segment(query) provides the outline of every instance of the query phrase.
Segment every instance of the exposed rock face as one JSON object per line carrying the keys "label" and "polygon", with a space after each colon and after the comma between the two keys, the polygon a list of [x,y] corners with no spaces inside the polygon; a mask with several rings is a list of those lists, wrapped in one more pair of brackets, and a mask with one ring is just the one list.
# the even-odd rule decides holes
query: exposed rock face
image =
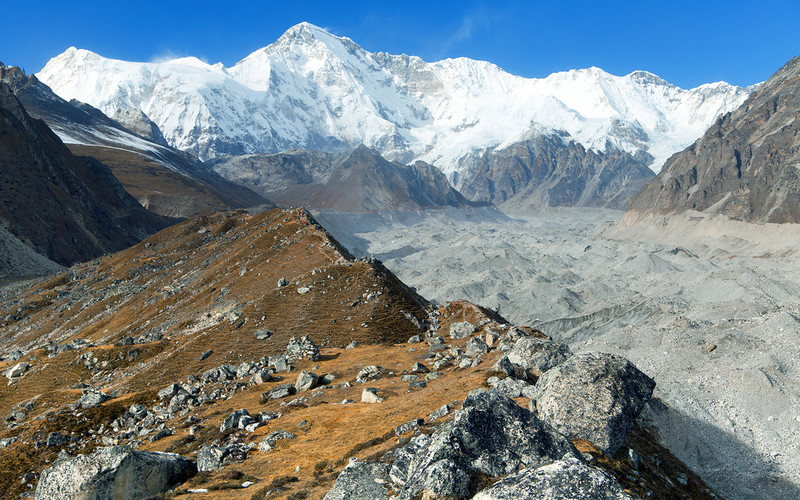
{"label": "exposed rock face", "polygon": [[389,482],[388,465],[374,462],[362,462],[353,460],[342,471],[338,477],[332,489],[325,495],[324,500],[369,500],[388,499],[389,491],[385,485]]}
{"label": "exposed rock face", "polygon": [[325,153],[299,150],[270,155],[250,155],[238,157],[214,164],[214,170],[228,179],[253,189],[279,203],[289,206],[302,206],[352,212],[386,210],[432,208],[446,206],[463,207],[473,205],[450,185],[445,176],[436,168],[426,163],[419,161],[410,166],[388,161],[376,151],[362,146],[347,154]]}
{"label": "exposed rock face", "polygon": [[527,467],[537,467],[550,463],[567,455],[578,456],[579,454],[570,441],[556,432],[532,413],[522,408],[511,400],[493,391],[476,390],[472,392],[464,401],[462,408],[451,422],[444,424],[432,434],[418,436],[406,447],[395,452],[390,475],[393,481],[404,488],[401,498],[412,498],[423,492],[444,497],[463,497],[470,494],[470,483],[474,475],[479,473],[492,477],[510,474]]}
{"label": "exposed rock face", "polygon": [[539,417],[569,438],[581,438],[591,442],[610,456],[615,454],[635,424],[635,420],[650,397],[655,386],[655,382],[626,359],[615,355],[595,353],[581,353],[570,358],[554,368],[544,373],[536,384],[534,393]]}
{"label": "exposed rock face", "polygon": [[800,110],[800,58],[794,58],[780,69],[736,110],[721,117],[704,135],[688,148],[669,159],[656,179],[631,200],[628,210],[631,215],[671,213],[692,210],[721,213],[733,219],[752,222],[800,222],[800,173],[796,167],[800,162],[800,121],[796,118]]}
{"label": "exposed rock face", "polygon": [[144,210],[124,189],[105,166],[91,159],[74,156],[44,123],[31,118],[16,98],[8,85],[0,82],[0,202],[0,225],[5,225],[10,233],[40,254],[60,264],[69,264],[128,247],[166,226],[168,221]]}
{"label": "exposed rock face", "polygon": [[505,478],[474,496],[474,500],[515,500],[525,498],[533,498],[545,500],[580,499],[609,500],[633,500],[634,497],[625,492],[618,481],[598,468],[586,465],[573,458],[569,458],[535,469],[529,468]]}
{"label": "exposed rock face", "polygon": [[511,350],[505,356],[512,369],[508,370],[502,357],[496,364],[499,370],[506,371],[507,375],[522,379],[528,379],[533,380],[552,368],[563,362],[573,354],[567,345],[536,337],[524,337],[519,339]]}
{"label": "exposed rock face", "polygon": [[117,446],[102,449],[88,456],[80,455],[73,458],[60,458],[50,467],[44,470],[36,489],[36,498],[47,499],[82,500],[92,500],[100,498],[114,498],[141,499],[162,493],[184,481],[196,473],[197,469],[193,462],[177,455],[162,453],[135,451],[128,446]]}
{"label": "exposed rock face", "polygon": [[68,146],[75,154],[92,157],[108,166],[124,188],[144,206],[153,212],[172,217],[189,217],[224,209],[269,204],[267,200],[248,189],[226,180],[199,162],[196,158],[168,146],[159,128],[139,109],[121,109],[116,116],[124,125],[109,118],[96,108],[76,100],[68,102],[59,97],[35,77],[26,75],[18,67],[4,67],[0,65],[0,80],[7,83],[30,115],[45,122]]}
{"label": "exposed rock face", "polygon": [[648,166],[652,161],[652,157],[646,153],[640,152],[634,155],[612,148],[602,153],[588,149],[564,136],[534,134],[531,138],[501,149],[492,149],[466,156],[459,160],[458,174],[453,178],[455,186],[469,199],[494,203],[504,209],[517,210],[532,208],[562,206],[590,206],[620,209],[625,207],[628,200],[655,176]]}

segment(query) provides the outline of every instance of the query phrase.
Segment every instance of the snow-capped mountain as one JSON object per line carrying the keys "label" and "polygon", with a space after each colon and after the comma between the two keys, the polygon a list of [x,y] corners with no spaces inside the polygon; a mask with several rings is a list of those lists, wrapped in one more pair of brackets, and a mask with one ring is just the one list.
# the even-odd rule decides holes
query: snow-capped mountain
{"label": "snow-capped mountain", "polygon": [[657,172],[668,157],[697,139],[719,115],[739,107],[750,91],[721,82],[684,90],[642,70],[618,77],[596,68],[560,72],[539,80],[511,75],[491,63],[461,58],[428,63],[415,56],[369,53],[348,38],[338,37],[305,22],[288,29],[275,43],[256,51],[228,69],[220,63],[211,65],[191,57],[156,63],[138,63],[107,59],[89,51],[72,48],[49,61],[37,76],[63,98],[84,101],[124,123],[124,111],[139,109],[159,126],[169,144],[206,159],[225,154],[272,153],[291,148],[342,150],[362,143],[381,152],[386,158],[407,162],[424,159],[452,177],[459,167],[458,159],[484,149],[505,147],[523,140],[534,130],[556,131],[585,146],[603,152],[610,146],[634,154],[642,150],[654,157],[650,167]]}

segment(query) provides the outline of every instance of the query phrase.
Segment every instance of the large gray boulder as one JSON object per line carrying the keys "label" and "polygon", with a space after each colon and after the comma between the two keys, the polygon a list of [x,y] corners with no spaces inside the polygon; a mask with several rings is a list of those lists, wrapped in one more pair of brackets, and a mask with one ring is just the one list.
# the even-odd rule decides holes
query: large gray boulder
{"label": "large gray boulder", "polygon": [[572,354],[568,346],[546,339],[534,337],[523,337],[518,340],[513,347],[505,356],[512,365],[517,369],[515,375],[519,378],[526,378],[533,381],[545,372],[567,360]]}
{"label": "large gray boulder", "polygon": [[585,464],[574,458],[568,458],[536,469],[528,468],[505,478],[477,494],[473,500],[516,500],[526,498],[534,498],[544,500],[585,499],[600,500],[633,500],[634,497],[625,492],[617,480],[600,469]]}
{"label": "large gray boulder", "polygon": [[122,498],[133,500],[147,498],[164,492],[184,482],[198,471],[193,462],[178,455],[134,450],[128,446],[115,446],[101,449],[92,454],[59,458],[48,468],[43,471],[35,493],[36,499],[87,500],[112,499]]}
{"label": "large gray boulder", "polygon": [[478,330],[475,325],[467,321],[452,323],[449,330],[450,336],[453,340],[456,340],[464,338],[472,334]]}
{"label": "large gray boulder", "polygon": [[534,394],[539,417],[554,427],[561,433],[570,438],[581,438],[591,442],[609,456],[613,456],[622,445],[643,407],[651,396],[656,383],[626,359],[616,355],[597,353],[583,353],[574,356],[542,375],[535,387]]}
{"label": "large gray boulder", "polygon": [[525,468],[546,465],[565,456],[581,456],[571,442],[540,420],[531,412],[518,406],[514,401],[494,391],[478,390],[470,393],[452,421],[442,425],[432,434],[419,436],[393,454],[394,462],[390,470],[390,477],[402,490],[401,498],[414,498],[421,494],[459,498],[468,496],[473,478],[477,475],[496,477],[514,473]]}
{"label": "large gray boulder", "polygon": [[388,499],[389,491],[385,485],[389,483],[388,470],[388,465],[374,462],[363,462],[352,460],[342,471],[338,477],[332,489],[325,495],[324,500],[371,500]]}

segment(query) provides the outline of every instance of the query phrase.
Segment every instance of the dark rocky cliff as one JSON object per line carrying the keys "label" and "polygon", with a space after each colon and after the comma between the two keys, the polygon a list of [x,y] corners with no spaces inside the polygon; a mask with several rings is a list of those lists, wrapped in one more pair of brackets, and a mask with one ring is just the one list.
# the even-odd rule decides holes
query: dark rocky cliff
{"label": "dark rocky cliff", "polygon": [[733,219],[752,222],[800,223],[800,90],[800,58],[794,58],[778,71],[737,110],[723,116],[693,145],[670,158],[656,179],[630,201],[627,209],[633,214],[651,214],[670,213],[692,210],[721,213]]}

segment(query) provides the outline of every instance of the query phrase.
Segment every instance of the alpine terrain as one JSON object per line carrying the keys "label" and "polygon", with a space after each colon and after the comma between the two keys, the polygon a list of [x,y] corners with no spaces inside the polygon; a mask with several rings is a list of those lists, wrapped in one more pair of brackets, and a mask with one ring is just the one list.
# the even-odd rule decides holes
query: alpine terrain
{"label": "alpine terrain", "polygon": [[[619,78],[596,68],[557,73],[539,80],[510,75],[491,63],[461,58],[428,63],[415,56],[369,53],[348,38],[338,37],[306,22],[288,29],[275,43],[256,51],[229,68],[188,57],[160,63],[136,63],[107,59],[88,51],[71,48],[51,60],[37,76],[63,98],[84,101],[124,124],[144,115],[158,126],[169,145],[207,159],[225,155],[277,153],[294,148],[341,153],[363,144],[389,159],[409,163],[420,159],[442,170],[457,189],[471,192],[472,200],[501,202],[517,193],[529,192],[534,197],[549,183],[556,185],[579,163],[584,171],[579,182],[562,188],[569,190],[583,185],[591,193],[563,195],[566,203],[619,206],[635,188],[652,178],[643,165],[657,171],[670,155],[692,143],[719,115],[737,108],[751,91],[721,82],[684,90],[642,70]],[[514,148],[538,149],[540,143],[533,136],[543,136],[550,145],[534,163],[549,163],[543,179],[528,179],[539,172],[528,160],[504,176],[523,179],[510,192],[506,185],[487,192],[485,185]],[[603,157],[584,160],[575,157],[576,146]],[[571,162],[553,176],[556,160]],[[608,181],[609,171],[622,174],[622,180]],[[555,153],[553,147],[569,151]]]}

